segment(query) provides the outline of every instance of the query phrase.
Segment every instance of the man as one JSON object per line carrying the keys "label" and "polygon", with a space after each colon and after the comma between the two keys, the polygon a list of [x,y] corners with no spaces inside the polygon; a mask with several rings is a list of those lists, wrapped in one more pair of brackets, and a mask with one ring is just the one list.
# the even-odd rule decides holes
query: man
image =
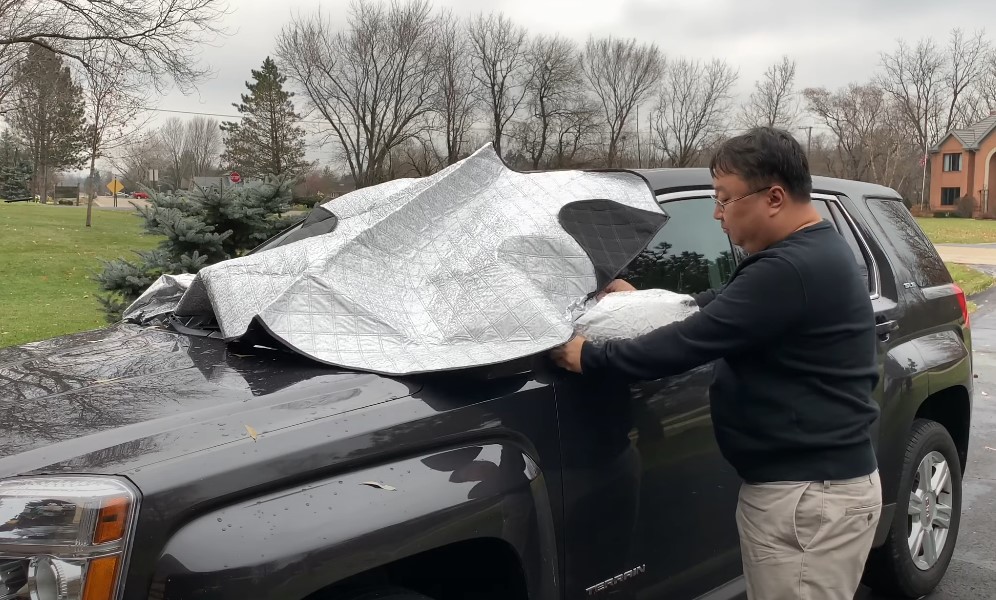
{"label": "man", "polygon": [[[810,200],[812,181],[806,156],[791,134],[771,128],[759,128],[725,142],[710,162],[716,205],[714,216],[732,240],[749,254],[722,289],[696,295],[700,310],[692,316],[634,339],[595,345],[578,336],[551,354],[559,366],[592,377],[611,376],[652,381],[716,360],[715,378],[710,390],[714,431],[721,451],[743,479],[736,515],[749,598],[757,600],[854,598],[883,505],[879,477],[870,431],[879,411],[871,396],[877,377],[874,316],[866,286],[850,249],[833,226],[822,219]],[[604,293],[635,289],[619,279],[608,286]]]}

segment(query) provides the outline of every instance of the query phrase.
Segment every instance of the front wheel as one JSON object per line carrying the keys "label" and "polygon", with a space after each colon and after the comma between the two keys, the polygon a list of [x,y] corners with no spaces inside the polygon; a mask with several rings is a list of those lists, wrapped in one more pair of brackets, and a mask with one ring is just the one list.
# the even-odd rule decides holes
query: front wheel
{"label": "front wheel", "polygon": [[866,583],[876,591],[911,598],[919,598],[933,591],[945,574],[953,554],[959,528],[962,496],[962,471],[955,444],[947,430],[937,422],[919,418],[914,423],[907,443],[894,518],[885,544],[872,552],[866,574]]}

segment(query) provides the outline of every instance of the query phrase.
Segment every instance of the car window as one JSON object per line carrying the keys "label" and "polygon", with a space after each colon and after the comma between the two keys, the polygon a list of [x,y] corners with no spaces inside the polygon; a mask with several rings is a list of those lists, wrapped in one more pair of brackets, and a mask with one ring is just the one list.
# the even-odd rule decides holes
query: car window
{"label": "car window", "polygon": [[876,287],[876,282],[870,278],[869,273],[873,272],[870,266],[870,260],[857,238],[852,225],[844,215],[840,207],[836,203],[832,203],[830,208],[833,215],[831,222],[836,221],[837,228],[849,246],[854,256],[860,271],[865,280],[869,292],[874,292]]}
{"label": "car window", "polygon": [[715,205],[711,198],[703,197],[668,201],[661,205],[671,218],[644,251],[631,263],[623,277],[639,289],[659,288],[681,293],[689,294],[720,287],[728,281],[736,265],[729,238],[712,217]]}
{"label": "car window", "polygon": [[836,225],[833,217],[829,209],[825,200],[813,199],[812,203],[814,207],[823,219],[831,223]]}
{"label": "car window", "polygon": [[951,278],[943,262],[938,255],[933,245],[920,228],[907,208],[901,201],[894,199],[869,198],[866,203],[876,221],[885,232],[889,242],[901,264],[908,270],[913,283],[922,287],[926,287],[951,283]]}

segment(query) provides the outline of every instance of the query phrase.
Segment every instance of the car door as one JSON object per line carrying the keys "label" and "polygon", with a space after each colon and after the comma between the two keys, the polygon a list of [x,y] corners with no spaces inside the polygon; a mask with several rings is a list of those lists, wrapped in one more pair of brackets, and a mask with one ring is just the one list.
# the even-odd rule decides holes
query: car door
{"label": "car door", "polygon": [[[556,383],[561,428],[565,510],[566,598],[696,598],[713,590],[715,598],[734,597],[741,566],[735,512],[740,479],[720,454],[712,430],[708,391],[713,375],[712,363],[676,376],[628,385],[579,376],[565,376]],[[706,190],[659,196],[671,219],[624,275],[639,288],[663,288],[684,294],[722,286],[735,268],[734,248],[712,217],[714,205]],[[714,590],[732,580],[734,586]]]}

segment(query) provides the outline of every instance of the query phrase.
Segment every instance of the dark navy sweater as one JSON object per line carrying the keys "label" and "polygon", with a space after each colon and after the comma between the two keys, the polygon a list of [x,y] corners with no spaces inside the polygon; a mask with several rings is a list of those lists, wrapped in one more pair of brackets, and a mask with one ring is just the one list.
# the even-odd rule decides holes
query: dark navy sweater
{"label": "dark navy sweater", "polygon": [[844,239],[825,221],[795,232],[786,239],[744,259],[723,288],[695,296],[701,309],[690,317],[631,340],[620,340],[597,345],[585,341],[582,351],[582,370],[586,376],[611,375],[637,380],[652,380],[676,374],[715,360],[715,378],[710,390],[712,419],[720,451],[747,482],[814,481],[854,478],[869,474],[877,468],[870,430],[880,410],[871,397],[878,378],[874,315],[866,284]]}

